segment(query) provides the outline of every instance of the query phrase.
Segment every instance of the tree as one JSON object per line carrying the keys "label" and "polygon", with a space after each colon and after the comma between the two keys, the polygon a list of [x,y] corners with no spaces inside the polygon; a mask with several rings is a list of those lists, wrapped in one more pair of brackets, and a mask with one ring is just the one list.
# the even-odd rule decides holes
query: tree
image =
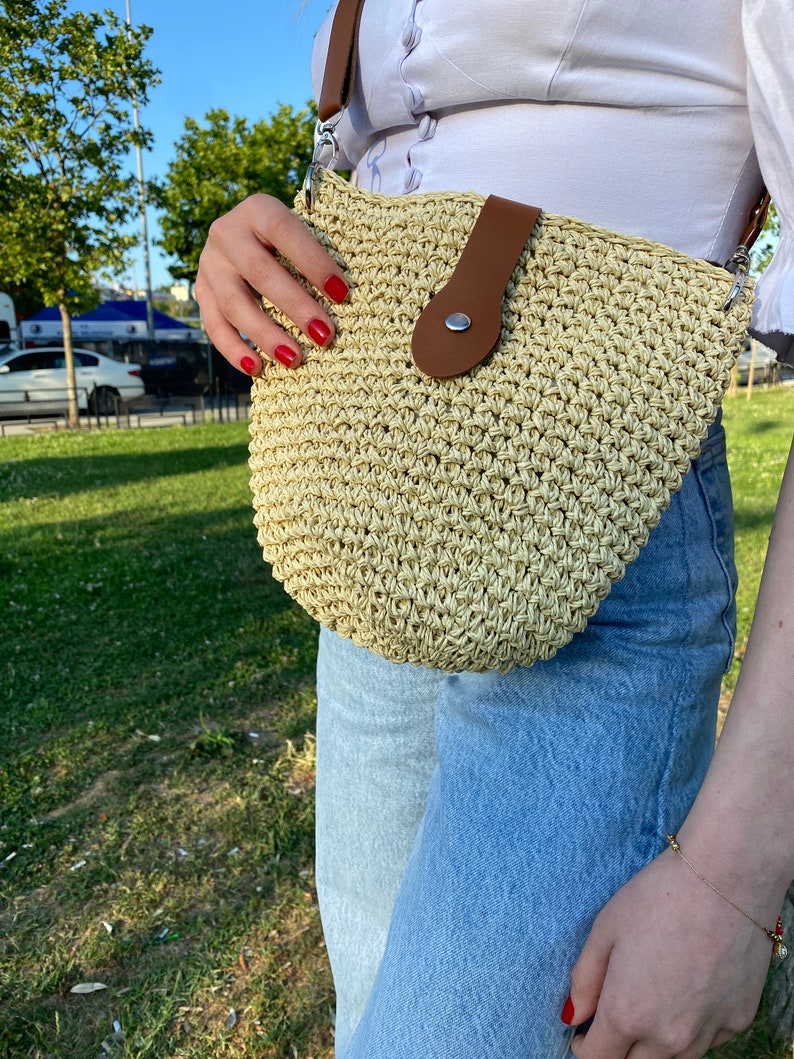
{"label": "tree", "polygon": [[755,274],[759,274],[768,265],[771,260],[779,240],[780,230],[780,223],[775,204],[771,202],[763,229],[752,251],[753,266]]}
{"label": "tree", "polygon": [[0,0],[0,238],[3,277],[10,283],[38,288],[46,304],[59,306],[63,327],[69,398],[69,426],[78,424],[70,313],[96,303],[93,282],[96,273],[120,270],[136,237],[122,234],[121,229],[137,205],[135,176],[127,170],[130,147],[150,143],[150,133],[133,129],[131,99],[145,103],[149,86],[157,82],[157,72],[142,54],[151,31],[148,27],[128,28],[111,12],[67,12],[67,0]]}
{"label": "tree", "polygon": [[185,121],[185,133],[175,146],[176,155],[160,188],[158,204],[165,211],[160,221],[162,237],[158,242],[177,262],[168,269],[175,279],[194,280],[198,269],[198,259],[212,221],[249,194],[264,192],[291,204],[312,156],[316,111],[312,103],[296,114],[288,105],[281,105],[271,118],[250,123],[219,108],[206,113],[203,125],[191,117]]}
{"label": "tree", "polygon": [[38,290],[29,283],[21,285],[7,281],[4,277],[2,266],[2,258],[0,253],[0,290],[10,296],[13,301],[16,314],[20,320],[35,314],[44,307],[44,299]]}

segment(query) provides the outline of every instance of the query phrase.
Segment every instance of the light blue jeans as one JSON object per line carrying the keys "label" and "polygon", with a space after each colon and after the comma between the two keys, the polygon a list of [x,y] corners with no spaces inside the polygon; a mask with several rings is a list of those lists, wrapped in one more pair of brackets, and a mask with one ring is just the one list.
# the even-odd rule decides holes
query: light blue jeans
{"label": "light blue jeans", "polygon": [[336,1059],[550,1059],[571,1054],[560,1015],[569,987],[569,974],[597,913],[619,887],[660,851],[667,833],[679,828],[711,758],[721,676],[730,659],[733,643],[735,573],[732,555],[732,512],[723,431],[718,425],[644,550],[581,634],[551,660],[507,674],[451,674],[392,664],[323,629],[318,663],[317,880],[325,935],[337,990]]}

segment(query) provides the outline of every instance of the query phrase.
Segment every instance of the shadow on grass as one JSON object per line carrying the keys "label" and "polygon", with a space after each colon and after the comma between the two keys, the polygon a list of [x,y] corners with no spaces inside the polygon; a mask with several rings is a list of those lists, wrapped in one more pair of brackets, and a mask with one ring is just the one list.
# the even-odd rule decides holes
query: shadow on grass
{"label": "shadow on grass", "polygon": [[743,426],[744,432],[749,436],[757,436],[774,433],[785,428],[787,424],[785,420],[770,417],[761,419],[749,420]]}
{"label": "shadow on grass", "polygon": [[740,506],[735,507],[734,513],[735,529],[737,534],[749,533],[760,530],[768,529],[772,522],[775,510],[775,502],[770,504],[755,506],[751,509]]}
{"label": "shadow on grass", "polygon": [[247,446],[238,443],[226,446],[210,446],[135,453],[91,453],[84,455],[55,455],[7,462],[0,467],[0,502],[15,499],[25,499],[36,496],[54,496],[61,497],[103,488],[124,486],[136,482],[226,468],[246,467]]}

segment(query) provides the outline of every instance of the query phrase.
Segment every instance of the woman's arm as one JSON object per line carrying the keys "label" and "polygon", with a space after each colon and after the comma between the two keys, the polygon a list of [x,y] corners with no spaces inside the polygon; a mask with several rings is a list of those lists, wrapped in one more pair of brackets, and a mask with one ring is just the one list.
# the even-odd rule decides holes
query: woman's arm
{"label": "woman's arm", "polygon": [[[595,1016],[589,1032],[574,1039],[573,1050],[578,1059],[698,1059],[713,1045],[722,1043],[749,1024],[758,1005],[773,945],[763,932],[707,886],[677,855],[667,850],[623,888],[600,914],[572,974],[573,1023],[578,1025]],[[794,444],[785,471],[748,646],[734,696],[715,756],[699,794],[678,835],[682,850],[704,876],[758,922],[773,929],[787,887],[794,876],[794,535]]]}
{"label": "woman's arm", "polygon": [[[794,877],[794,667],[794,446],[787,462],[749,640],[734,695],[711,767],[681,835],[681,841],[707,843],[704,854],[716,858],[727,848],[732,862],[744,856],[754,865],[756,887],[762,877],[783,893]],[[734,818],[728,835],[713,834],[712,816],[728,804]]]}

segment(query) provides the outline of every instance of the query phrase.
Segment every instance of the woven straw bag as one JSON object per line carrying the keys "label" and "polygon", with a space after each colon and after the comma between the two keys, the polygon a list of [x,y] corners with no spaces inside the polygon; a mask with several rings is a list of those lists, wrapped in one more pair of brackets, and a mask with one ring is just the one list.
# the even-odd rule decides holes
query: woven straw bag
{"label": "woven straw bag", "polygon": [[540,213],[509,274],[494,349],[466,372],[437,378],[418,367],[411,352],[415,321],[450,280],[485,203],[477,194],[425,194],[392,198],[356,189],[331,171],[315,173],[310,212],[299,195],[295,207],[352,283],[347,303],[326,306],[338,329],[335,343],[324,351],[307,346],[295,328],[271,309],[303,347],[303,365],[295,371],[269,362],[253,385],[250,466],[259,542],[276,578],[305,609],[326,626],[390,659],[451,670],[503,670],[548,658],[582,629],[656,526],[714,420],[750,319],[749,292],[725,310],[735,279],[725,270],[646,240],[620,235],[565,217]]}

